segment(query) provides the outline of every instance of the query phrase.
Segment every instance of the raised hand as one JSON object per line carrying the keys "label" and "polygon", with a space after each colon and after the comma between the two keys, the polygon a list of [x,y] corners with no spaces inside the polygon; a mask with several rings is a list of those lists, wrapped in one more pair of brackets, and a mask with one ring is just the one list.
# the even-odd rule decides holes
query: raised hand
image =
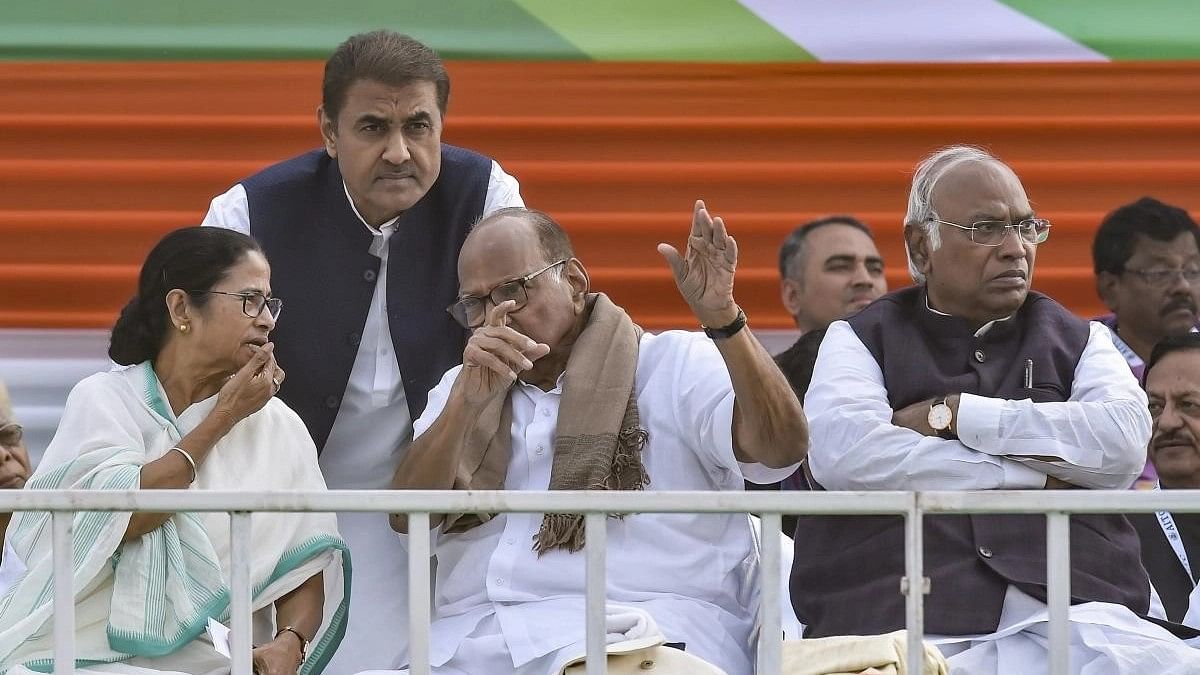
{"label": "raised hand", "polygon": [[737,259],[737,244],[733,237],[728,235],[722,218],[712,218],[702,200],[697,200],[694,206],[691,232],[683,256],[675,247],[661,242],[657,248],[670,265],[678,288],[683,298],[703,325],[716,328],[728,325],[737,318],[738,308],[733,298],[733,282]]}
{"label": "raised hand", "polygon": [[520,373],[533,368],[533,362],[549,353],[549,345],[538,343],[507,325],[507,315],[517,304],[510,300],[499,304],[489,310],[484,324],[475,330],[465,347],[463,361],[464,365],[454,386],[469,404],[484,404],[508,392]]}
{"label": "raised hand", "polygon": [[277,366],[273,353],[273,343],[269,343],[264,346],[231,378],[222,387],[218,395],[215,411],[227,416],[231,425],[236,423],[262,408],[278,389],[284,375],[283,370]]}

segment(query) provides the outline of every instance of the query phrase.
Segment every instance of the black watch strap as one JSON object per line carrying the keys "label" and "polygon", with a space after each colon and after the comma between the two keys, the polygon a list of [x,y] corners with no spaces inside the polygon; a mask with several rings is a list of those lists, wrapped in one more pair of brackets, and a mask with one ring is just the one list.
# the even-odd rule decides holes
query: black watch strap
{"label": "black watch strap", "polygon": [[717,328],[712,328],[701,325],[704,332],[711,340],[726,339],[735,335],[747,325],[747,320],[743,310],[739,306],[736,318],[730,323],[725,326]]}

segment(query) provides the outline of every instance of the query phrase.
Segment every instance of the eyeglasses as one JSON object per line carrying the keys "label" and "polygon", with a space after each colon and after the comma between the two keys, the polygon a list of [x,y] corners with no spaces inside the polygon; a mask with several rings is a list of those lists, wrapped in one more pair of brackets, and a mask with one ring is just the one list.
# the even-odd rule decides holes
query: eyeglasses
{"label": "eyeglasses", "polygon": [[1015,230],[1021,240],[1027,243],[1038,244],[1045,242],[1048,238],[1051,224],[1048,220],[1040,218],[1030,218],[1014,223],[990,220],[973,222],[971,226],[966,226],[951,222],[933,218],[934,222],[955,227],[969,232],[972,242],[983,246],[1001,246],[1009,228]]}
{"label": "eyeglasses", "polygon": [[242,298],[242,310],[245,315],[252,318],[257,318],[263,312],[264,308],[268,309],[272,318],[277,319],[281,313],[282,305],[282,299],[277,297],[267,297],[261,293],[255,292],[226,292],[211,290],[188,290],[189,294],[218,294]]}
{"label": "eyeglasses", "polygon": [[1138,277],[1150,287],[1164,288],[1170,286],[1178,277],[1182,277],[1188,285],[1196,285],[1200,280],[1200,268],[1187,268],[1179,269],[1156,268],[1152,269],[1125,269],[1121,273],[1129,273]]}
{"label": "eyeglasses", "polygon": [[566,262],[566,260],[559,260],[522,277],[498,285],[482,296],[470,296],[462,297],[445,309],[463,328],[472,329],[482,325],[485,319],[485,301],[490,299],[494,306],[510,300],[515,302],[514,311],[523,308],[528,301],[528,292],[526,286],[528,282],[547,271]]}
{"label": "eyeglasses", "polygon": [[14,423],[0,424],[0,446],[13,447],[19,444],[23,437],[23,428],[20,424]]}

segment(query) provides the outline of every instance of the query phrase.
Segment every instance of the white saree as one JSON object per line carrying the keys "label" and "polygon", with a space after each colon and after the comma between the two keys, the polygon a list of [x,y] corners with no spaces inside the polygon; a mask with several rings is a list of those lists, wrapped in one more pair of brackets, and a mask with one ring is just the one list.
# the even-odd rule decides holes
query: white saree
{"label": "white saree", "polygon": [[[121,544],[130,513],[75,513],[72,544],[75,574],[77,672],[168,673],[229,673],[229,661],[215,650],[204,631],[209,617],[229,621],[230,536],[227,513],[179,513],[137,540]],[[71,391],[57,432],[27,489],[138,489],[141,465],[160,457],[203,420],[215,405],[216,396],[195,404],[175,418],[150,363],[88,377]],[[347,612],[351,562],[331,513],[254,513],[251,571],[256,645],[273,637],[273,602],[316,574],[323,573],[325,592],[324,619],[300,673],[321,673],[343,637]],[[324,490],[313,442],[299,417],[278,399],[271,399],[261,410],[247,417],[211,449],[191,490]],[[0,673],[52,670],[52,568],[49,515],[41,511],[15,514],[6,537],[17,559],[5,556],[4,567],[18,569],[17,581],[0,597]]]}

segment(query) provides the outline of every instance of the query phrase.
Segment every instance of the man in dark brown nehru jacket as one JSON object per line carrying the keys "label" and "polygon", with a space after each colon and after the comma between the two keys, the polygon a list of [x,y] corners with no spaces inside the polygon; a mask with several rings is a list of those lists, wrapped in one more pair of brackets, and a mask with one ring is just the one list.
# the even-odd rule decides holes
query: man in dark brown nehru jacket
{"label": "man in dark brown nehru jacket", "polygon": [[[1151,423],[1145,396],[1103,326],[1078,319],[1051,298],[1030,290],[1036,253],[1050,233],[1050,223],[1036,215],[1015,172],[996,157],[978,148],[954,145],[931,154],[915,168],[904,229],[910,272],[917,285],[887,295],[850,319],[832,323],[823,341],[805,403],[811,426],[810,472],[817,486],[831,490],[1125,489],[1142,469]],[[1037,514],[932,516],[925,519],[924,571],[932,586],[925,600],[926,631],[949,659],[952,675],[1040,674],[1048,672],[1045,519]],[[1138,557],[1138,538],[1126,518],[1117,514],[1074,516],[1071,531],[1070,673],[1200,673],[1200,654],[1165,629],[1142,618],[1149,609],[1150,585]],[[904,627],[904,530],[899,517],[801,517],[792,580],[793,605],[809,636],[886,633]]]}

